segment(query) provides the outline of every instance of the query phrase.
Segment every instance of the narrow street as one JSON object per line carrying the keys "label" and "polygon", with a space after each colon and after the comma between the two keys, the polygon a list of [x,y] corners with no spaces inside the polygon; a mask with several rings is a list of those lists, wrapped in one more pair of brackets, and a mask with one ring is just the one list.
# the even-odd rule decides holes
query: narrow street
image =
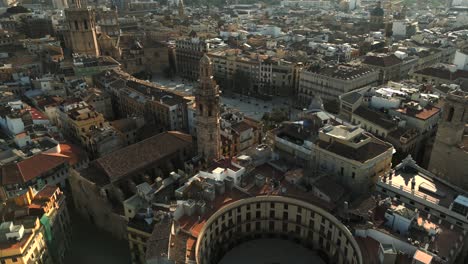
{"label": "narrow street", "polygon": [[70,214],[72,226],[72,247],[69,251],[65,259],[65,264],[130,264],[130,255],[127,242],[123,240],[117,240],[106,233],[99,230],[81,217],[71,209]]}

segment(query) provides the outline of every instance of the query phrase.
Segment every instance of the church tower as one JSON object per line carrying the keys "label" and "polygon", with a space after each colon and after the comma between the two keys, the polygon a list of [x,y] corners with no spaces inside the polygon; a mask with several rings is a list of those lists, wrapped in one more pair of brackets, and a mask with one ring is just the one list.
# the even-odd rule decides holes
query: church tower
{"label": "church tower", "polygon": [[86,0],[65,0],[68,1],[68,7],[73,8],[80,8],[85,7],[85,4],[87,4],[83,2]]}
{"label": "church tower", "polygon": [[81,7],[80,0],[74,0],[76,5],[72,8],[65,9],[66,22],[69,28],[67,37],[66,42],[67,46],[71,49],[73,53],[85,54],[97,56],[99,55],[99,48],[97,40],[96,27],[95,15],[94,10],[89,8],[85,8]]}
{"label": "church tower", "polygon": [[468,93],[460,90],[451,92],[447,96],[441,118],[431,155],[429,166],[429,170],[440,177],[464,189],[468,189],[468,125]]}
{"label": "church tower", "polygon": [[179,18],[184,18],[185,14],[184,5],[183,0],[179,0],[178,5],[178,14]]}
{"label": "church tower", "polygon": [[212,63],[209,57],[205,54],[200,61],[200,69],[199,84],[194,92],[197,111],[196,122],[198,153],[203,156],[205,160],[209,163],[220,157],[220,124],[219,87],[213,78],[213,74]]}
{"label": "church tower", "polygon": [[381,2],[379,0],[376,7],[370,11],[370,29],[373,30],[379,30],[383,28],[384,26],[384,10],[383,10]]}

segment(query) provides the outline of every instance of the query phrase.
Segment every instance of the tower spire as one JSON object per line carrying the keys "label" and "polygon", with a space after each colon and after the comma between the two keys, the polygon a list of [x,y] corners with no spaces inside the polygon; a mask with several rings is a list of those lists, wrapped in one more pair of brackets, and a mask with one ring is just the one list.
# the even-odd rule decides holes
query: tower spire
{"label": "tower spire", "polygon": [[179,0],[178,5],[178,14],[180,18],[183,18],[185,15],[184,9],[184,5],[183,0]]}

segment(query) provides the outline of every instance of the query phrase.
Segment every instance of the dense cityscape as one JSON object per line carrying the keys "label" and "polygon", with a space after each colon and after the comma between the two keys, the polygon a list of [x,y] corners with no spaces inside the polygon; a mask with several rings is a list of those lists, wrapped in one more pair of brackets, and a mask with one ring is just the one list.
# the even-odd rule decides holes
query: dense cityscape
{"label": "dense cityscape", "polygon": [[0,0],[0,264],[307,264],[468,264],[468,0],[60,0]]}

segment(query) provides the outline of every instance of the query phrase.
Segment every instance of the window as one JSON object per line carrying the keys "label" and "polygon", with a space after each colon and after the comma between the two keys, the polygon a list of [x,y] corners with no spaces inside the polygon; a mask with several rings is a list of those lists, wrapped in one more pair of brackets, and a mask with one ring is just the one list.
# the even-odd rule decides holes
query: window
{"label": "window", "polygon": [[453,118],[454,114],[454,108],[452,107],[451,106],[448,112],[446,121],[449,122],[451,122]]}
{"label": "window", "polygon": [[274,218],[275,217],[275,213],[272,209],[270,212],[270,218]]}
{"label": "window", "polygon": [[261,206],[260,203],[257,203],[256,206],[257,209],[260,209]]}
{"label": "window", "polygon": [[352,179],[355,179],[355,172],[352,172]]}
{"label": "window", "polygon": [[283,212],[283,220],[287,220],[288,218],[288,212]]}
{"label": "window", "polygon": [[88,25],[87,20],[84,20],[84,26],[85,30],[88,30]]}

